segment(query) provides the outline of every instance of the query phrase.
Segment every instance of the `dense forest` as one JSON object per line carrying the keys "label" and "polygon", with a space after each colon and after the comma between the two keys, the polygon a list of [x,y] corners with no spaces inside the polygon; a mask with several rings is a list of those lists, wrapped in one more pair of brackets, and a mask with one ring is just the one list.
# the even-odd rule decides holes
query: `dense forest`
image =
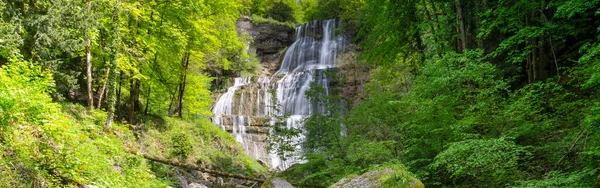
{"label": "dense forest", "polygon": [[[388,167],[410,177],[415,177],[427,187],[600,187],[600,0],[481,1],[459,0],[105,0],[0,0],[0,187],[74,187],[88,185],[104,187],[147,187],[188,186],[184,177],[194,176],[189,167],[216,175],[263,181],[271,176],[281,177],[300,187],[328,187],[343,179]],[[313,103],[326,107],[327,113],[316,113],[303,120],[303,126],[297,130],[275,128],[269,132],[269,142],[287,141],[279,137],[302,137],[299,148],[304,161],[279,172],[245,154],[235,138],[211,122],[212,112],[216,96],[230,86],[234,77],[256,77],[264,72],[260,58],[249,49],[253,37],[236,31],[236,22],[241,16],[250,18],[253,24],[273,24],[292,28],[317,20],[335,19],[341,23],[334,32],[350,41],[336,59],[340,67],[327,73],[333,93],[313,83],[306,95]],[[381,179],[381,187],[418,187],[397,175]],[[343,91],[350,84],[360,88],[357,94]],[[293,145],[279,150],[298,150]]]}

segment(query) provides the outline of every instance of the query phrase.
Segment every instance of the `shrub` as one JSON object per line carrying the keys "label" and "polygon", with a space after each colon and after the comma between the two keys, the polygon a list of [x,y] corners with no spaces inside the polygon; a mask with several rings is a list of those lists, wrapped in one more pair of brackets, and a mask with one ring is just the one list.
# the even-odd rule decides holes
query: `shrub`
{"label": "shrub", "polygon": [[525,147],[516,145],[513,141],[503,138],[497,139],[479,139],[467,140],[451,144],[446,150],[437,155],[430,167],[436,169],[442,173],[448,173],[451,181],[457,181],[468,182],[475,187],[479,187],[484,185],[499,186],[506,186],[509,180],[519,179],[520,174],[519,164],[520,160],[524,159],[530,154]]}

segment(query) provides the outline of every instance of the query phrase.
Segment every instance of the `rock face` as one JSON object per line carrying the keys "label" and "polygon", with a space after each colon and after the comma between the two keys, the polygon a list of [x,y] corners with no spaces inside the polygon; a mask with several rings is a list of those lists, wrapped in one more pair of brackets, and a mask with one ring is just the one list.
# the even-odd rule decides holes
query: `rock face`
{"label": "rock face", "polygon": [[271,179],[270,179],[262,184],[261,188],[294,188],[294,186],[288,182],[280,178],[276,178],[278,177]]}
{"label": "rock face", "polygon": [[242,16],[236,23],[236,27],[239,35],[246,35],[250,37],[251,41],[249,41],[249,51],[254,53],[265,69],[264,74],[272,73],[276,71],[283,55],[283,51],[295,41],[295,28],[286,25],[271,23],[265,23],[253,24],[251,20],[248,16]]}
{"label": "rock face", "polygon": [[345,53],[338,56],[336,62],[336,67],[337,77],[335,77],[331,80],[331,84],[332,92],[339,95],[343,100],[348,108],[354,107],[358,105],[363,99],[364,95],[365,84],[369,81],[371,68],[370,66],[365,64],[358,61],[358,57],[360,53],[354,50],[355,46],[350,44],[348,47],[349,50]]}
{"label": "rock face", "polygon": [[415,178],[402,168],[397,166],[392,167],[387,167],[374,170],[365,173],[359,176],[351,176],[344,178],[329,188],[424,188],[424,186],[419,180]]}

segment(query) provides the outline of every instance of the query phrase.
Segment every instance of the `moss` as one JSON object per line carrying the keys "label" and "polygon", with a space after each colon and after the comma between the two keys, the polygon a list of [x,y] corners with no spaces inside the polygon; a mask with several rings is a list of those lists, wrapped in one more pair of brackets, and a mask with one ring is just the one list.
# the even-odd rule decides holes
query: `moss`
{"label": "moss", "polygon": [[275,186],[273,182],[274,177],[271,177],[267,179],[261,186],[261,188],[275,188]]}
{"label": "moss", "polygon": [[367,186],[368,187],[396,188],[422,188],[425,186],[401,165],[399,164],[390,163],[381,166],[377,166],[372,168],[367,172],[359,176],[352,174],[347,176],[335,184],[331,186],[336,188],[341,187],[357,187],[355,186],[363,187]]}
{"label": "moss", "polygon": [[402,165],[398,164],[388,165],[383,167],[379,167],[380,170],[391,170],[391,173],[381,173],[381,176],[379,178],[379,182],[381,182],[382,188],[394,188],[398,187],[415,188],[425,188],[421,181],[414,177],[414,175],[406,170]]}

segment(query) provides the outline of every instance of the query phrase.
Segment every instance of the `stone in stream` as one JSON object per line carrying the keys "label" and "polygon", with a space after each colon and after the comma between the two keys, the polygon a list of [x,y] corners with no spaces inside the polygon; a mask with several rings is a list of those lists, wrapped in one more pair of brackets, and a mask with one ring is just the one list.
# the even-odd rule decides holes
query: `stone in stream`
{"label": "stone in stream", "polygon": [[281,179],[282,178],[274,177],[276,178],[269,179],[262,184],[261,188],[294,188],[294,186],[285,180]]}

